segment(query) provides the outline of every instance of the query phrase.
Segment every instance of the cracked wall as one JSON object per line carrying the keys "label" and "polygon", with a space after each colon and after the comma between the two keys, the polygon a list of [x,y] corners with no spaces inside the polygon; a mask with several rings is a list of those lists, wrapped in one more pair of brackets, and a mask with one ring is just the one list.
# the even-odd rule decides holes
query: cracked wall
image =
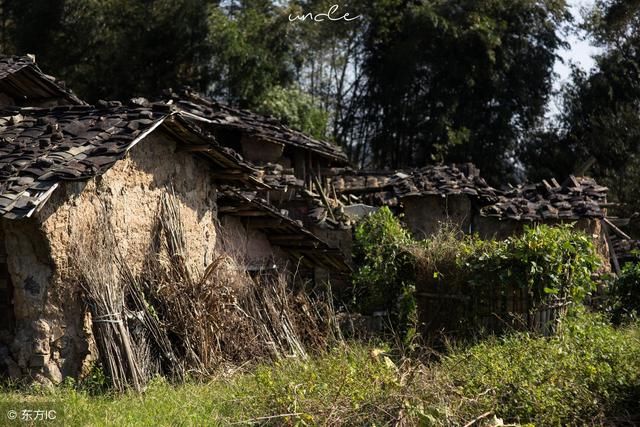
{"label": "cracked wall", "polygon": [[2,220],[7,257],[6,262],[13,286],[13,311],[15,327],[3,361],[11,378],[29,378],[41,382],[59,382],[66,376],[77,376],[88,370],[95,355],[89,316],[82,300],[74,269],[74,252],[77,239],[101,239],[100,232],[91,226],[97,216],[104,212],[112,227],[120,250],[136,274],[141,272],[153,246],[159,202],[170,186],[174,189],[184,226],[188,250],[187,258],[195,274],[201,273],[214,258],[216,241],[216,188],[211,178],[209,162],[185,152],[176,152],[176,144],[157,130],[132,149],[125,159],[118,162],[104,175],[85,182],[63,182],[49,201],[34,219],[16,221]]}

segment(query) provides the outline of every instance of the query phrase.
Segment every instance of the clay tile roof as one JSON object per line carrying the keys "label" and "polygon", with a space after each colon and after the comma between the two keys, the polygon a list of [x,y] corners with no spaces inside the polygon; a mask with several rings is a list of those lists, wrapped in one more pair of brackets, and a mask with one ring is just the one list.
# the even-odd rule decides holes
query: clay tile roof
{"label": "clay tile roof", "polygon": [[238,216],[247,218],[249,226],[259,229],[265,234],[272,245],[279,247],[296,259],[300,259],[305,264],[312,267],[318,265],[345,272],[349,271],[350,267],[345,263],[343,253],[337,248],[333,248],[304,227],[301,221],[296,221],[289,217],[286,211],[281,211],[271,204],[254,193],[242,192],[232,187],[223,187],[218,195],[218,211],[220,215]]}
{"label": "clay tile roof", "polygon": [[103,103],[103,106],[66,106],[43,109],[33,108],[12,109],[0,111],[0,215],[10,219],[30,216],[43,205],[61,181],[72,180],[85,180],[104,173],[120,159],[124,157],[128,150],[162,124],[163,131],[173,134],[190,150],[199,155],[206,156],[222,170],[228,169],[235,174],[230,180],[245,178],[255,172],[250,166],[244,163],[229,149],[224,149],[203,136],[193,133],[164,106],[149,108],[128,108],[116,103]]}
{"label": "clay tile roof", "polygon": [[86,104],[54,78],[43,73],[38,67],[32,57],[4,56],[0,58],[0,93],[5,94],[14,99],[17,105],[27,106],[35,102],[39,102],[51,100],[57,100],[58,104],[82,105]]}
{"label": "clay tile roof", "polygon": [[392,179],[391,184],[399,198],[430,195],[445,196],[464,194],[476,197],[483,205],[496,200],[497,191],[486,183],[484,179],[474,173],[474,168],[469,165],[440,165],[426,167],[412,171],[408,174],[398,174]]}
{"label": "clay tile roof", "polygon": [[375,205],[396,205],[399,199],[412,197],[433,196],[445,196],[465,194],[476,198],[482,205],[491,203],[497,199],[498,191],[489,186],[482,178],[478,176],[477,171],[473,165],[447,165],[429,166],[418,169],[403,171],[370,171],[336,170],[332,181],[338,193],[358,195],[364,202]]}
{"label": "clay tile roof", "polygon": [[607,188],[599,185],[592,178],[580,177],[576,178],[572,176],[566,182],[561,185],[554,180],[550,183],[546,181],[534,184],[524,184],[510,189],[504,192],[496,203],[481,209],[481,215],[508,219],[532,221],[551,220],[574,220],[582,218],[601,218],[605,216],[603,208],[606,203]]}
{"label": "clay tile roof", "polygon": [[210,126],[237,130],[262,139],[310,151],[331,160],[338,165],[348,165],[348,158],[341,148],[332,143],[315,139],[284,125],[274,118],[260,115],[244,110],[236,109],[186,90],[178,94],[174,93],[170,94],[171,99],[178,108],[205,120]]}
{"label": "clay tile roof", "polygon": [[255,166],[262,181],[273,189],[286,191],[289,188],[300,188],[304,187],[304,181],[296,178],[292,169],[287,169],[279,164],[269,163],[262,166]]}

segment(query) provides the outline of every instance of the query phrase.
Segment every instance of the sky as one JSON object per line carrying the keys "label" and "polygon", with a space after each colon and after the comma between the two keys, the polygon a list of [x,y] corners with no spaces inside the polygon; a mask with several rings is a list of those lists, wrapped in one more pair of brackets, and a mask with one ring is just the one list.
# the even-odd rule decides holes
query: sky
{"label": "sky", "polygon": [[[591,56],[598,52],[598,49],[590,44],[589,41],[581,40],[578,35],[571,35],[568,40],[571,45],[569,49],[563,50],[561,54],[566,60],[574,62],[586,70],[590,69],[595,64]],[[580,13],[581,8],[589,8],[593,6],[594,0],[568,0],[573,14],[576,18],[576,23],[581,22]],[[563,64],[559,61],[556,65],[556,71],[560,76],[561,81],[569,77],[569,69],[568,64]]]}
{"label": "sky", "polygon": [[[587,71],[593,67],[595,62],[592,57],[599,52],[598,48],[592,46],[588,40],[582,40],[580,35],[571,34],[568,38],[569,48],[561,50],[559,54],[563,59],[563,61],[557,61],[555,67],[555,72],[558,76],[554,85],[556,90],[560,89],[562,85],[568,81],[570,76],[570,64],[572,63],[577,65],[584,70]],[[576,20],[576,24],[581,23],[581,9],[585,8],[590,9],[594,4],[594,0],[568,0],[572,13]],[[551,101],[549,114],[554,115],[558,112],[558,107],[554,101],[558,101],[558,98]]]}

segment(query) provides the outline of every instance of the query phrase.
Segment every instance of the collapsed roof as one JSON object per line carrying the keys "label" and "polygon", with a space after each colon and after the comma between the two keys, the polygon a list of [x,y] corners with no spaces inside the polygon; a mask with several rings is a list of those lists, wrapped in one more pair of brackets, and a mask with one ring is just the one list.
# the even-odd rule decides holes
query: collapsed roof
{"label": "collapsed roof", "polygon": [[[346,163],[346,155],[334,145],[313,139],[280,124],[273,119],[238,110],[192,95],[186,101],[150,103],[144,98],[133,99],[129,107],[117,102],[100,102],[97,107],[85,104],[53,78],[42,73],[31,57],[0,57],[0,103],[7,107],[0,107],[0,215],[9,220],[30,217],[43,206],[62,181],[86,180],[105,173],[133,147],[154,132],[160,132],[176,141],[180,151],[186,151],[210,161],[212,176],[220,182],[239,186],[245,189],[270,189],[285,190],[289,187],[303,188],[304,182],[293,176],[293,171],[278,164],[267,164],[257,167],[246,161],[231,148],[219,145],[214,135],[209,132],[220,127],[232,129],[244,134],[313,152],[340,164]],[[311,266],[320,265],[341,271],[349,271],[341,252],[331,247],[295,221],[264,200],[232,186],[220,194],[219,204],[222,214],[240,216],[251,213],[251,225],[260,227],[272,243]]]}
{"label": "collapsed roof", "polygon": [[338,165],[348,165],[348,159],[345,153],[335,144],[325,141],[317,140],[286,126],[275,118],[259,115],[252,112],[233,108],[190,91],[185,90],[178,94],[170,93],[171,100],[177,108],[193,115],[193,119],[200,123],[204,123],[214,128],[220,128],[239,131],[245,134],[254,136],[262,140],[308,151],[325,158]]}
{"label": "collapsed roof", "polygon": [[43,73],[36,64],[32,57],[7,56],[9,57],[0,57],[0,93],[10,97],[16,105],[40,105],[44,104],[51,105],[79,105],[86,104],[54,78]]}
{"label": "collapsed roof", "polygon": [[606,204],[607,188],[599,185],[591,178],[571,176],[563,185],[558,184],[554,179],[551,184],[546,181],[541,183],[520,185],[504,192],[495,203],[482,209],[480,214],[490,217],[498,217],[502,219],[509,219],[530,221],[545,220],[576,220],[582,218],[602,218],[606,216],[603,208]]}
{"label": "collapsed roof", "polygon": [[477,174],[477,170],[470,164],[463,165],[447,165],[429,166],[408,171],[373,171],[335,170],[335,175],[332,180],[338,193],[349,195],[359,195],[366,201],[378,205],[385,205],[396,206],[399,200],[413,197],[466,195],[475,197],[482,204],[488,204],[496,200],[498,191],[490,186]]}
{"label": "collapsed roof", "polygon": [[84,180],[103,174],[125,155],[133,147],[153,131],[162,131],[173,137],[182,149],[206,158],[211,162],[213,175],[220,180],[228,182],[242,182],[261,185],[256,176],[257,171],[245,162],[230,149],[220,146],[208,136],[203,135],[178,113],[161,106],[154,108],[127,108],[115,103],[109,106],[98,107],[88,106],[70,106],[41,109],[37,108],[25,108],[0,111],[0,215],[10,219],[29,217],[43,205],[61,181]]}
{"label": "collapsed roof", "polygon": [[525,184],[505,190],[498,190],[488,185],[473,165],[462,165],[430,166],[406,172],[372,171],[357,171],[342,169],[334,169],[333,185],[338,193],[349,196],[356,196],[361,200],[379,206],[383,205],[394,206],[404,199],[415,197],[466,195],[473,199],[479,209],[482,216],[523,221],[540,221],[556,219],[565,220],[574,220],[582,218],[601,218],[605,216],[607,188],[599,185],[591,178],[571,176],[562,186],[554,180],[550,183],[546,181],[535,184]]}

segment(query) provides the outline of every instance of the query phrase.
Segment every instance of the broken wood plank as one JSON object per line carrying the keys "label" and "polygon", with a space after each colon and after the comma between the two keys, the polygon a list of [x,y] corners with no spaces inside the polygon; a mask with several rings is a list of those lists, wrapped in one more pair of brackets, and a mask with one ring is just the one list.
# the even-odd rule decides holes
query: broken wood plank
{"label": "broken wood plank", "polygon": [[619,261],[610,237],[608,226],[604,220],[602,224],[605,236],[605,240],[610,254],[611,259],[613,263],[614,271],[618,276],[621,271]]}
{"label": "broken wood plank", "polygon": [[618,235],[628,240],[631,240],[631,237],[625,233],[619,228],[615,225],[607,218],[605,218],[607,217],[603,218],[604,222]]}
{"label": "broken wood plank", "polygon": [[336,220],[335,216],[326,196],[318,179],[316,175],[312,175],[313,182],[315,185],[317,190],[320,194],[321,198],[327,209],[331,217],[334,221]]}

